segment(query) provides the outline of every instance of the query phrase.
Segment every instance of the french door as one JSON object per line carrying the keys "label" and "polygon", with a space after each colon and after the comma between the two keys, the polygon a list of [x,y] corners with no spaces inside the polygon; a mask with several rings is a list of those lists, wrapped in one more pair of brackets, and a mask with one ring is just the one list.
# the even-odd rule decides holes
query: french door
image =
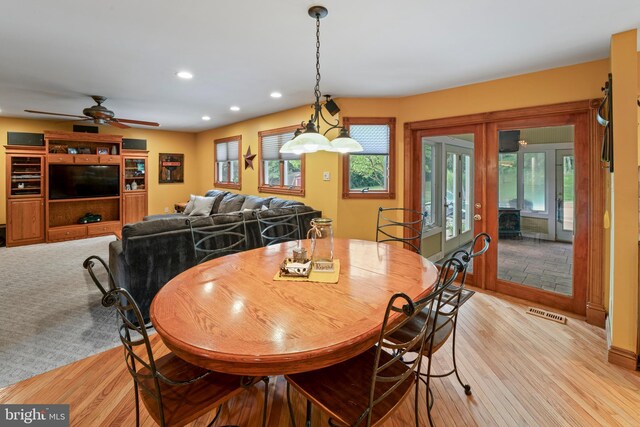
{"label": "french door", "polygon": [[[439,263],[458,249],[467,247],[482,226],[478,227],[478,223],[482,222],[484,190],[482,185],[484,168],[476,169],[474,165],[484,154],[484,149],[477,150],[475,146],[478,139],[482,138],[482,126],[458,126],[421,132],[417,136],[420,145],[414,146],[416,157],[411,160],[421,172],[416,178],[413,203],[425,212],[426,224],[422,241],[423,256],[434,262]],[[474,280],[473,276],[482,272],[482,260],[474,260],[469,269],[470,284]]]}
{"label": "french door", "polygon": [[[473,260],[470,285],[514,296],[547,306],[584,315],[596,325],[602,322],[604,310],[602,291],[602,258],[603,174],[598,161],[598,131],[593,103],[581,102],[486,113],[409,123],[405,124],[405,157],[404,206],[425,211],[427,222],[422,240],[423,256],[435,262],[441,261],[457,248],[464,247],[480,232],[486,232],[492,237],[489,252]],[[512,140],[500,142],[503,131]]]}
{"label": "french door", "polygon": [[[587,249],[588,243],[589,144],[587,114],[559,114],[551,116],[505,120],[487,124],[487,213],[488,217],[487,230],[494,239],[487,255],[486,288],[552,307],[581,314],[585,313],[589,263]],[[510,145],[504,137],[510,134],[519,135],[517,141]]]}

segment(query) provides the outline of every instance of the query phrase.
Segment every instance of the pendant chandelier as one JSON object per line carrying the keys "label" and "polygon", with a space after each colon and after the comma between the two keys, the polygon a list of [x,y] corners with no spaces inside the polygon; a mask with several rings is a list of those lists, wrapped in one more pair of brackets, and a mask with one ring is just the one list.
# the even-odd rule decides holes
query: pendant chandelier
{"label": "pendant chandelier", "polygon": [[[297,154],[310,153],[321,151],[327,151],[343,153],[359,152],[364,150],[358,142],[351,138],[346,127],[340,125],[339,120],[328,119],[323,116],[323,107],[331,116],[335,116],[340,110],[330,95],[324,95],[325,100],[323,105],[319,100],[323,96],[320,90],[320,20],[328,15],[328,10],[321,6],[313,6],[308,11],[309,16],[316,20],[316,83],[314,89],[315,102],[312,106],[314,112],[307,123],[301,123],[301,128],[297,129],[292,140],[288,141],[281,147],[280,152]],[[339,136],[332,141],[327,138],[325,134],[334,129],[339,129]],[[321,120],[329,127],[321,134]]]}

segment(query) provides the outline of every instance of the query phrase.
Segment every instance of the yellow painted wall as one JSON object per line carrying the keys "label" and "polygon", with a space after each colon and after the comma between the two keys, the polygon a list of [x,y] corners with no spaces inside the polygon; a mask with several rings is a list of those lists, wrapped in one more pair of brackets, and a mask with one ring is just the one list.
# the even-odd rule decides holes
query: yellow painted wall
{"label": "yellow painted wall", "polygon": [[609,320],[612,346],[635,353],[637,349],[638,323],[638,209],[635,203],[638,198],[638,125],[637,116],[638,73],[637,30],[632,30],[611,36],[610,55],[610,66],[613,79],[613,104],[614,118],[613,122],[614,160],[615,169],[611,181],[611,196],[610,286]]}
{"label": "yellow painted wall", "polygon": [[[166,206],[172,211],[175,202],[184,200],[190,193],[198,190],[198,180],[196,156],[196,145],[195,134],[191,133],[141,129],[118,129],[107,126],[100,126],[100,133],[117,134],[129,138],[147,139],[149,154],[148,174],[149,192],[149,214],[161,214]],[[68,122],[23,119],[0,117],[0,145],[5,146],[7,142],[7,132],[26,132],[41,133],[45,130],[59,130],[72,131],[72,125]],[[159,159],[157,155],[161,153],[185,153],[185,182],[181,184],[158,184]],[[6,157],[4,146],[0,151],[0,164],[2,169],[0,173],[0,224],[6,224]]]}
{"label": "yellow painted wall", "polygon": [[[575,65],[402,98],[354,98],[336,99],[343,117],[396,117],[396,199],[377,200],[341,199],[341,163],[338,154],[321,152],[307,155],[306,164],[306,194],[304,198],[291,197],[323,211],[325,216],[335,218],[337,236],[375,240],[375,228],[378,206],[393,207],[403,205],[403,127],[405,122],[455,116],[467,114],[549,104],[593,98],[601,95],[600,88],[608,73],[608,59]],[[242,134],[243,152],[250,146],[253,153],[257,153],[258,131],[293,125],[307,119],[311,113],[309,106],[303,106],[199,133],[197,137],[198,177],[200,194],[213,187],[213,143],[215,139]],[[242,194],[258,194],[257,160],[255,170],[242,170]],[[330,171],[331,179],[328,183],[322,180],[322,171]]]}
{"label": "yellow painted wall", "polygon": [[393,99],[338,99],[343,117],[396,117],[397,168],[396,179],[396,200],[339,200],[339,214],[344,236],[373,240],[375,235],[376,210],[378,206],[390,207],[403,205],[403,151],[404,124],[408,122],[440,118],[573,101],[599,97],[601,93],[600,89],[607,76],[608,70],[608,60],[601,60],[581,64],[553,69],[470,85],[413,96]]}
{"label": "yellow painted wall", "polygon": [[[238,193],[256,195],[264,197],[273,196],[299,200],[312,207],[323,212],[323,216],[334,218],[334,230],[337,235],[340,225],[336,195],[339,189],[338,180],[338,153],[320,152],[306,155],[305,166],[305,197],[283,196],[275,194],[258,192],[258,161],[258,156],[254,160],[254,169],[242,169],[242,186]],[[199,172],[198,180],[199,184],[198,193],[203,194],[208,190],[214,188],[214,140],[237,135],[242,135],[242,154],[246,153],[248,146],[254,154],[258,154],[258,132],[300,124],[303,120],[307,120],[312,112],[310,106],[305,106],[256,118],[197,134],[197,161]],[[330,174],[330,180],[324,182],[321,175],[327,170]]]}

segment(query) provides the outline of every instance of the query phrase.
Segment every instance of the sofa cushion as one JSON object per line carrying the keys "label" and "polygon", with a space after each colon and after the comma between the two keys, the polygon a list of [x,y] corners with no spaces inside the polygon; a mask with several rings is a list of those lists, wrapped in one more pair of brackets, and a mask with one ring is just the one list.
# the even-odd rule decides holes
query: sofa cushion
{"label": "sofa cushion", "polygon": [[298,201],[285,199],[275,198],[274,198],[270,201],[269,208],[284,208],[294,206],[299,206],[304,205],[303,203]]}
{"label": "sofa cushion", "polygon": [[210,215],[215,201],[217,197],[206,197],[196,196],[194,200],[194,206],[192,210],[189,214],[189,216],[206,216]]}
{"label": "sofa cushion", "polygon": [[161,219],[171,219],[178,218],[185,219],[189,216],[182,213],[166,213],[162,214],[148,215],[143,218],[143,221],[149,221]]}
{"label": "sofa cushion", "polygon": [[[130,239],[135,239],[141,237],[189,229],[189,226],[186,220],[189,216],[180,215],[172,218],[158,219],[130,224],[125,225],[122,230],[122,235],[123,249],[126,253],[128,244]],[[212,225],[213,221],[207,217],[202,217],[198,221],[197,226],[203,226]]]}
{"label": "sofa cushion", "polygon": [[211,212],[211,214],[219,213],[218,212],[219,208],[222,201],[225,195],[230,194],[232,194],[230,192],[222,190],[213,190],[213,189],[206,192],[205,197],[214,197],[215,199]]}
{"label": "sofa cushion", "polygon": [[224,197],[221,202],[218,211],[214,213],[227,213],[241,211],[246,196],[241,194],[228,193]]}
{"label": "sofa cushion", "polygon": [[241,207],[241,210],[252,209],[260,209],[264,206],[269,207],[270,202],[272,197],[263,198],[257,196],[247,195]]}
{"label": "sofa cushion", "polygon": [[190,215],[193,210],[195,206],[195,200],[197,196],[191,194],[188,202],[183,211],[184,214],[186,215]]}

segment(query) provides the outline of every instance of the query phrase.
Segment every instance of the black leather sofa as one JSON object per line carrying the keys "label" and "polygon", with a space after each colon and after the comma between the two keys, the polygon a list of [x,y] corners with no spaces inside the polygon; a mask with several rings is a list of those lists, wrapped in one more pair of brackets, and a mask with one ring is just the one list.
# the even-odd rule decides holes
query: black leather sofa
{"label": "black leather sofa", "polygon": [[311,219],[321,217],[321,212],[296,201],[274,198],[263,198],[255,196],[242,195],[218,190],[211,190],[204,195],[216,198],[209,217],[190,217],[183,214],[168,214],[147,216],[144,221],[123,226],[122,239],[109,243],[109,264],[117,286],[127,289],[139,304],[143,316],[147,319],[151,302],[156,293],[170,280],[178,274],[195,265],[195,257],[191,235],[186,218],[197,218],[193,226],[212,226],[228,222],[230,216],[221,214],[234,214],[244,216],[247,231],[246,250],[263,246],[255,213],[265,205],[269,210],[269,214],[274,216],[290,213],[293,208],[299,213],[299,225],[303,238],[309,229]]}

